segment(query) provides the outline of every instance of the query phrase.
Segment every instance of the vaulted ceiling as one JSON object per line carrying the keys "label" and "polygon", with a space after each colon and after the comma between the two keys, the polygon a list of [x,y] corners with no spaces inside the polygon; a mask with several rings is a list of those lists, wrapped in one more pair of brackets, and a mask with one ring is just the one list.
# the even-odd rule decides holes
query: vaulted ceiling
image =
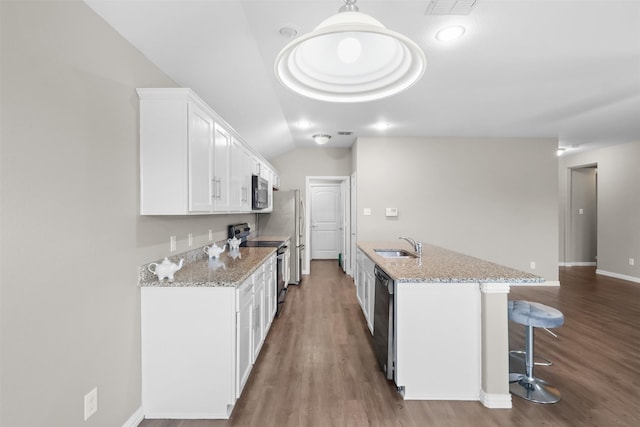
{"label": "vaulted ceiling", "polygon": [[[597,0],[479,0],[469,15],[434,15],[425,13],[431,1],[390,1],[358,0],[360,11],[378,19],[387,27],[414,39],[425,51],[428,67],[421,81],[407,91],[386,99],[358,104],[336,104],[307,99],[279,85],[272,68],[278,51],[289,41],[278,30],[287,26],[305,34],[340,8],[342,0],[251,1],[189,0],[86,0],[89,5],[134,46],[181,86],[191,88],[228,121],[251,145],[269,159],[291,149],[315,145],[310,136],[317,132],[333,135],[328,146],[349,147],[358,136],[557,137],[561,146],[583,149],[640,140],[640,1]],[[450,24],[463,24],[467,30],[463,37],[448,44],[435,40],[436,31]],[[341,131],[352,131],[350,136],[337,135]],[[376,123],[388,124],[383,130]]]}

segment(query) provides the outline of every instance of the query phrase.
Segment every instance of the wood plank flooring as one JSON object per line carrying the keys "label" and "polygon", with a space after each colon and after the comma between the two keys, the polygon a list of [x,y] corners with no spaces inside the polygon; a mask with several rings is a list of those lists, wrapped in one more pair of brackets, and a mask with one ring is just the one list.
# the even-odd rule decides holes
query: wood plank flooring
{"label": "wood plank flooring", "polygon": [[[290,427],[379,426],[497,427],[512,426],[581,427],[640,426],[640,284],[595,275],[594,267],[560,268],[561,287],[513,287],[508,298],[537,301],[557,308],[565,314],[565,325],[555,330],[559,338],[553,338],[542,330],[536,330],[536,353],[552,360],[555,366],[536,368],[536,375],[559,387],[563,400],[553,405],[534,404],[513,396],[513,409],[487,409],[478,402],[404,401],[378,368],[371,343],[371,337],[357,301],[353,281],[340,270],[336,261],[312,261],[310,276],[305,278],[301,286],[291,286],[284,312],[274,323],[242,395],[229,420],[144,420],[139,427],[216,427],[231,426]],[[510,344],[512,348],[522,348],[524,327],[510,323]]]}

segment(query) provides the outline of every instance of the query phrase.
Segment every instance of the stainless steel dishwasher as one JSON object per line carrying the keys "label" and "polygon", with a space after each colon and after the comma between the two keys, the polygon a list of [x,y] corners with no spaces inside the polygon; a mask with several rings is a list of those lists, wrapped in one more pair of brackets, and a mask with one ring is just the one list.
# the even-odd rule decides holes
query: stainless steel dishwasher
{"label": "stainless steel dishwasher", "polygon": [[382,369],[385,373],[387,379],[394,379],[395,360],[394,343],[394,282],[383,270],[376,266],[375,269],[375,288],[374,323],[373,337],[374,349],[377,359]]}

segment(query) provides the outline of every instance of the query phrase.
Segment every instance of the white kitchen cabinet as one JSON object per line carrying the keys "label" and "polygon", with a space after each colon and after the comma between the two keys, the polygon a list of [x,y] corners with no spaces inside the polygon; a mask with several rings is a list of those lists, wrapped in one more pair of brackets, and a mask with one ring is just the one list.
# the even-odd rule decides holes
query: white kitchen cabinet
{"label": "white kitchen cabinet", "polygon": [[230,212],[250,212],[252,208],[251,203],[251,178],[252,174],[251,167],[251,155],[239,140],[233,138],[231,143],[229,192],[230,198]]}
{"label": "white kitchen cabinet", "polygon": [[236,400],[236,302],[235,288],[229,287],[142,287],[141,292],[141,331],[142,405],[146,418],[176,419],[195,418],[228,418]]}
{"label": "white kitchen cabinet", "polygon": [[265,305],[266,309],[265,313],[266,325],[265,330],[268,332],[277,310],[277,302],[276,298],[277,290],[277,262],[276,255],[273,255],[267,263],[267,270],[265,274],[265,295],[266,303]]}
{"label": "white kitchen cabinet", "polygon": [[267,300],[269,280],[273,280],[275,253],[262,263],[250,277],[237,287],[141,287],[142,386],[142,402],[145,418],[190,419],[224,419],[228,418],[248,379],[275,313],[272,308],[268,317],[263,307],[273,307]]}
{"label": "white kitchen cabinet", "polygon": [[167,89],[139,88],[138,93],[140,100],[140,215],[182,215],[242,212],[251,212],[251,174],[270,176],[269,181],[273,184],[275,172],[239,136],[232,128],[190,89],[172,88]]}
{"label": "white kitchen cabinet", "polygon": [[257,358],[265,338],[266,334],[264,322],[265,300],[264,264],[259,270],[254,273],[254,306],[253,329],[253,356],[254,360]]}
{"label": "white kitchen cabinet", "polygon": [[239,398],[242,391],[251,371],[254,355],[252,342],[254,307],[253,284],[253,275],[238,288],[236,301],[238,302],[238,306],[236,314],[236,373],[235,377],[236,381],[236,398]]}
{"label": "white kitchen cabinet", "polygon": [[214,155],[215,164],[214,171],[214,187],[213,191],[214,203],[214,211],[221,212],[225,212],[229,211],[230,205],[229,189],[230,173],[230,166],[231,136],[228,131],[216,122],[214,129],[215,150]]}
{"label": "white kitchen cabinet", "polygon": [[374,314],[373,314],[375,299],[375,263],[370,259],[358,248],[357,255],[356,289],[357,297],[359,302],[369,329],[372,334],[373,332],[373,326]]}
{"label": "white kitchen cabinet", "polygon": [[189,196],[189,212],[211,212],[214,208],[214,193],[215,187],[214,164],[213,160],[215,155],[214,134],[215,124],[212,117],[194,103],[187,103],[188,125],[188,163],[187,167],[189,178],[188,192]]}

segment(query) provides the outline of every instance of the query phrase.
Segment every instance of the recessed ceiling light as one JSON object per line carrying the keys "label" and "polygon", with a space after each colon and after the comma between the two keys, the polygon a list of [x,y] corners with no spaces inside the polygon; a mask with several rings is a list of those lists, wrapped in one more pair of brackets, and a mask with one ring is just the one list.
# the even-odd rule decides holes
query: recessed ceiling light
{"label": "recessed ceiling light", "polygon": [[296,126],[301,129],[307,129],[311,128],[312,124],[310,121],[306,120],[301,120],[296,123]]}
{"label": "recessed ceiling light", "polygon": [[438,41],[445,42],[451,41],[461,37],[466,31],[465,27],[458,25],[446,27],[437,32],[435,37]]}
{"label": "recessed ceiling light", "polygon": [[324,145],[324,144],[328,143],[331,138],[331,136],[327,134],[314,134],[312,137],[315,142],[320,145]]}
{"label": "recessed ceiling light", "polygon": [[380,131],[383,131],[391,127],[391,124],[387,122],[381,121],[374,124],[373,127],[374,128]]}
{"label": "recessed ceiling light", "polygon": [[279,34],[284,37],[290,39],[291,39],[297,36],[299,32],[298,29],[291,25],[285,25],[279,29]]}

